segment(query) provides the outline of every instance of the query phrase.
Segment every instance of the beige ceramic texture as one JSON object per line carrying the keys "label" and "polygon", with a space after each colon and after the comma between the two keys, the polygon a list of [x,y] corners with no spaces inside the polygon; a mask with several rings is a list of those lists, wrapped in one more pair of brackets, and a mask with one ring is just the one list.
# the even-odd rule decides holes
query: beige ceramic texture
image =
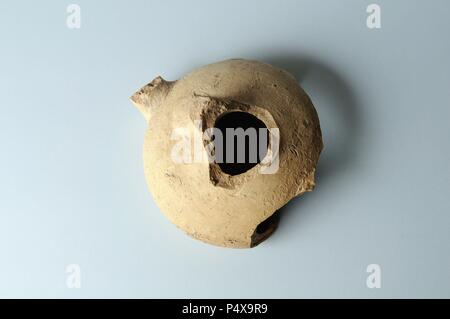
{"label": "beige ceramic texture", "polygon": [[[158,77],[134,94],[130,99],[143,114],[148,124],[143,150],[145,175],[150,190],[157,204],[170,221],[192,237],[211,244],[228,247],[243,248],[253,247],[270,235],[276,227],[277,221],[273,214],[293,198],[313,189],[315,184],[315,170],[323,146],[318,116],[310,99],[298,84],[295,78],[285,71],[257,61],[238,59],[232,59],[208,65],[195,70],[179,80],[170,82]],[[242,111],[251,113],[264,122],[268,129],[278,128],[280,133],[279,150],[279,170],[274,174],[261,174],[259,164],[242,174],[233,176],[223,173],[217,164],[207,162],[182,164],[172,161],[171,153],[175,142],[171,137],[173,130],[180,127],[185,128],[193,135],[213,126],[217,117],[231,111]],[[201,120],[202,126],[195,125],[195,120]],[[272,142],[269,138],[269,152]],[[263,227],[257,227],[266,220]]]}

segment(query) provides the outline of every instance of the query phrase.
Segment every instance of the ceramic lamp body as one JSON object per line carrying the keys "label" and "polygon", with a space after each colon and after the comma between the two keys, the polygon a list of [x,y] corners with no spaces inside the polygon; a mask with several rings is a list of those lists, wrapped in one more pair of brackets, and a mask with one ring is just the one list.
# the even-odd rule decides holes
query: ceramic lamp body
{"label": "ceramic lamp body", "polygon": [[[169,220],[192,237],[215,245],[240,248],[252,247],[269,236],[276,226],[276,222],[270,218],[273,214],[294,197],[313,189],[315,182],[315,170],[322,147],[322,140],[318,117],[311,100],[299,86],[294,77],[282,70],[261,62],[237,59],[224,61],[202,67],[174,82],[168,82],[159,77],[135,93],[131,99],[144,115],[149,124],[143,149],[145,174],[148,185],[156,203]],[[277,155],[277,168],[272,172],[264,173],[264,163],[259,163],[241,174],[231,175],[224,172],[218,164],[205,161],[176,162],[173,158],[174,144],[174,132],[184,135],[187,140],[203,134],[209,128],[213,127],[219,118],[232,112],[244,112],[256,117],[270,130],[279,132],[277,144],[270,137],[268,153]],[[204,143],[192,147],[191,157],[196,156],[195,151],[208,153]]]}

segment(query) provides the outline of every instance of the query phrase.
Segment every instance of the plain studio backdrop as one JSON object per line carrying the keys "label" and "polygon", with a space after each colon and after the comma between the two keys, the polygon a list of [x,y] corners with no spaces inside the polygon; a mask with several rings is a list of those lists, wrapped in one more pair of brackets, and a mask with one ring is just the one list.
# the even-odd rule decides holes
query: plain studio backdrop
{"label": "plain studio backdrop", "polygon": [[[81,14],[80,29],[67,27],[69,1],[9,1],[0,2],[0,297],[8,297],[320,297],[450,297],[450,40],[450,3],[446,1],[374,1],[381,9],[381,29],[367,27],[369,1],[266,0],[236,1],[76,1]],[[230,58],[245,58],[265,61],[288,70],[297,78],[314,103],[320,116],[325,146],[319,165],[317,189],[290,202],[285,209],[277,232],[257,248],[242,250],[218,248],[191,239],[170,223],[159,210],[148,192],[143,173],[142,146],[146,123],[127,97],[159,74],[171,81],[202,65]],[[370,288],[366,280],[373,268],[380,272],[381,288]]]}

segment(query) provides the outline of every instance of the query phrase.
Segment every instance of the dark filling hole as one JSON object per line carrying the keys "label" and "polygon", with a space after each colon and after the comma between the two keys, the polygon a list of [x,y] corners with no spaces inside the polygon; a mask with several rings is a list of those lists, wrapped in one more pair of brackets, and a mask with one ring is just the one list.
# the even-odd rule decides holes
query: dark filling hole
{"label": "dark filling hole", "polygon": [[251,246],[253,247],[257,245],[263,241],[271,235],[276,229],[278,225],[280,218],[280,211],[277,211],[269,217],[258,225],[253,234],[251,240]]}
{"label": "dark filling hole", "polygon": [[[216,156],[216,162],[224,173],[231,175],[235,175],[242,174],[258,164],[266,155],[269,142],[268,130],[265,124],[252,114],[238,111],[225,114],[217,119],[214,127],[218,129],[222,132],[222,145],[219,143],[214,143]],[[244,130],[235,130],[241,128]],[[216,140],[216,135],[213,140]]]}
{"label": "dark filling hole", "polygon": [[279,216],[277,213],[274,213],[274,214],[259,224],[256,229],[256,233],[259,234],[264,234],[271,230],[275,225],[278,222]]}

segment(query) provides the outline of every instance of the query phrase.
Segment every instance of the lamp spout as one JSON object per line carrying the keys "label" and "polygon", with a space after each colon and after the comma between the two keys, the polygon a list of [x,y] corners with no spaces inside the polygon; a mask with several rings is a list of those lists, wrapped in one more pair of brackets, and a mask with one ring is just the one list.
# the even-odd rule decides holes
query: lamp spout
{"label": "lamp spout", "polygon": [[154,109],[160,106],[176,81],[167,81],[159,76],[133,94],[130,98],[132,102],[139,110],[143,115],[146,121],[149,122]]}

